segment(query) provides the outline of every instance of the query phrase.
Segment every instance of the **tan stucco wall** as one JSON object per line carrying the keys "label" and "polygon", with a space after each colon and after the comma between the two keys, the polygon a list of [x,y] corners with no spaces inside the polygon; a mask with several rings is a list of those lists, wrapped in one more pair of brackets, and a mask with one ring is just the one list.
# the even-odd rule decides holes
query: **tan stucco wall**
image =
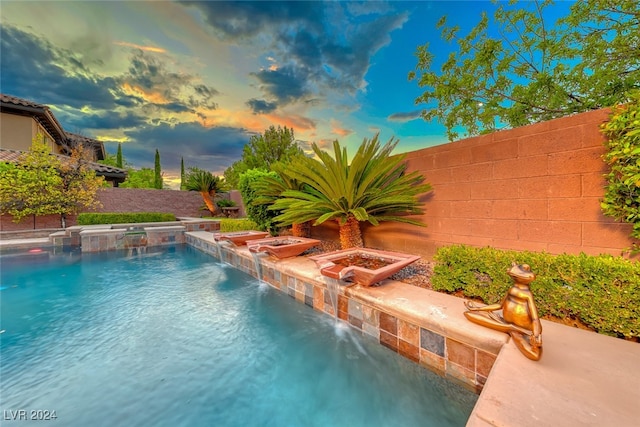
{"label": "tan stucco wall", "polygon": [[20,150],[27,151],[31,146],[33,140],[38,133],[43,134],[48,145],[52,152],[58,154],[60,153],[59,146],[55,144],[53,138],[33,119],[29,117],[11,114],[2,113],[0,117],[0,147],[6,149]]}

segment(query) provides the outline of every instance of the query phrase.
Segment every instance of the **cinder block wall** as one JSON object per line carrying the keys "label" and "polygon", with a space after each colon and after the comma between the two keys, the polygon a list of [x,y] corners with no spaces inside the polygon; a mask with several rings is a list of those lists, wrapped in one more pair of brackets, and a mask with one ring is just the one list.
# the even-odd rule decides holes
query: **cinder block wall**
{"label": "cinder block wall", "polygon": [[[98,198],[103,206],[94,212],[159,212],[172,213],[179,217],[199,217],[203,214],[208,214],[208,211],[200,209],[204,204],[201,196],[198,192],[166,190],[118,188],[103,188],[98,191]],[[31,216],[24,219],[18,224],[12,222],[9,215],[1,215],[1,231],[12,231],[47,228],[60,228],[60,215],[49,215],[35,217]],[[69,216],[66,221],[67,226],[76,225],[76,216]]]}
{"label": "cinder block wall", "polygon": [[386,223],[376,227],[364,227],[365,246],[412,252],[431,258],[439,246],[462,244],[520,250],[544,251],[555,253],[619,254],[631,245],[630,225],[617,223],[600,212],[600,201],[604,194],[606,166],[602,159],[605,150],[599,125],[608,119],[610,110],[604,109],[432,147],[407,153],[408,170],[421,172],[434,189],[425,199],[426,213],[421,219],[429,225],[424,228],[396,223]]}
{"label": "cinder block wall", "polygon": [[204,213],[208,213],[208,211],[200,209],[204,204],[202,197],[199,193],[190,191],[163,190],[149,189],[111,188],[104,188],[99,190],[98,197],[103,206],[96,212],[159,212],[172,213],[179,217],[185,216],[192,217],[199,217]]}

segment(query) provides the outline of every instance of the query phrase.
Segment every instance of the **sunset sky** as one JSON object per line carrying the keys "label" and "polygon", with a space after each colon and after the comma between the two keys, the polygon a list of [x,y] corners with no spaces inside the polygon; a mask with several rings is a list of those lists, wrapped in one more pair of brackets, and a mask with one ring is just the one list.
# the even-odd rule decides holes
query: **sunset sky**
{"label": "sunset sky", "polygon": [[[428,105],[415,105],[414,100],[423,91],[406,77],[416,66],[415,48],[429,42],[439,64],[456,46],[443,43],[435,24],[442,15],[447,15],[451,24],[461,25],[464,34],[478,22],[483,11],[492,15],[495,5],[486,1],[338,2],[58,1],[3,1],[0,5],[1,28],[0,87],[2,93],[49,105],[65,130],[104,140],[107,151],[114,153],[121,141],[125,159],[136,167],[153,167],[155,149],[159,150],[167,183],[178,178],[181,156],[186,167],[195,166],[220,174],[241,156],[242,148],[252,134],[261,133],[271,125],[292,127],[303,148],[314,142],[326,146],[336,138],[353,152],[362,140],[380,132],[383,141],[395,136],[401,140],[396,152],[403,152],[447,142],[442,124],[425,122],[419,115]],[[554,11],[564,16],[571,3],[559,1]]]}

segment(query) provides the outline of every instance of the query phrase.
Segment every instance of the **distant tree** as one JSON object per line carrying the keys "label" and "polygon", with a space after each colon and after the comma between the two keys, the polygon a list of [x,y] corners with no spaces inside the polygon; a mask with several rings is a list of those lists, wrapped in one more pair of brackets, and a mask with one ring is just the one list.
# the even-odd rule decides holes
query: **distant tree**
{"label": "distant tree", "polygon": [[186,175],[185,188],[189,191],[196,191],[200,193],[207,208],[213,217],[217,210],[214,200],[217,192],[221,191],[225,188],[224,181],[219,177],[214,175],[210,172],[196,167],[191,167]]}
{"label": "distant tree", "polygon": [[156,149],[155,154],[155,158],[154,179],[154,188],[158,189],[162,189],[163,187],[163,181],[160,161],[160,157],[158,149]]}
{"label": "distant tree", "polygon": [[284,161],[297,154],[302,153],[302,151],[295,141],[294,133],[293,129],[270,126],[263,134],[252,136],[249,141],[243,148],[242,158],[224,171],[225,182],[232,188],[237,188],[240,174],[251,169],[262,169],[266,171],[270,170],[272,164],[278,161]]}
{"label": "distant tree", "polygon": [[363,246],[360,223],[366,221],[375,226],[384,221],[392,221],[424,226],[422,222],[410,216],[424,213],[418,196],[431,190],[429,183],[423,183],[424,179],[418,172],[406,173],[406,164],[402,155],[390,156],[398,141],[392,139],[381,147],[377,135],[369,140],[365,139],[349,164],[346,148],[342,148],[338,141],[334,141],[334,157],[322,150],[315,143],[311,146],[318,159],[303,156],[295,157],[287,171],[288,176],[303,184],[303,190],[285,190],[269,209],[283,212],[274,219],[281,225],[314,221],[315,226],[330,220],[338,221],[340,240],[343,249]]}
{"label": "distant tree", "polygon": [[123,159],[121,143],[119,143],[118,146],[116,157],[116,167],[121,168],[123,168]]}
{"label": "distant tree", "polygon": [[459,129],[464,129],[468,135],[475,135],[502,127],[515,127],[581,112],[615,105],[629,100],[629,90],[640,87],[640,3],[636,0],[594,0],[578,1],[572,4],[570,14],[556,22],[548,22],[543,10],[553,2],[546,0],[524,3],[533,7],[524,8],[512,7],[515,2],[503,3],[497,9],[491,22],[485,13],[476,27],[463,37],[459,37],[459,26],[448,27],[445,15],[436,26],[442,30],[441,38],[448,42],[457,42],[457,51],[451,52],[438,71],[435,65],[435,54],[429,50],[429,43],[417,48],[417,70],[409,73],[409,79],[417,78],[419,86],[427,90],[416,99],[416,104],[427,104],[421,116],[428,121],[436,119],[446,126],[449,140],[457,139]]}
{"label": "distant tree", "polygon": [[42,135],[37,135],[29,151],[20,156],[16,164],[3,164],[0,170],[0,213],[13,215],[13,222],[18,222],[28,215],[39,215],[61,214],[61,226],[66,226],[65,219],[66,215],[77,213],[80,209],[89,209],[97,206],[96,194],[103,181],[103,177],[96,177],[95,172],[88,167],[83,157],[82,147],[73,149],[69,161],[65,163],[52,154]]}
{"label": "distant tree", "polygon": [[126,188],[147,188],[149,189],[156,188],[155,183],[155,173],[153,169],[149,168],[142,168],[138,170],[132,169],[128,169],[127,177],[125,181],[119,185],[119,187]]}
{"label": "distant tree", "polygon": [[185,158],[181,157],[181,175],[180,190],[185,190],[185,176],[184,159]]}
{"label": "distant tree", "polygon": [[121,145],[119,144],[116,154],[112,154],[106,153],[105,159],[97,161],[98,163],[107,165],[123,169],[133,169],[131,165],[129,165],[125,158],[124,158],[122,154]]}

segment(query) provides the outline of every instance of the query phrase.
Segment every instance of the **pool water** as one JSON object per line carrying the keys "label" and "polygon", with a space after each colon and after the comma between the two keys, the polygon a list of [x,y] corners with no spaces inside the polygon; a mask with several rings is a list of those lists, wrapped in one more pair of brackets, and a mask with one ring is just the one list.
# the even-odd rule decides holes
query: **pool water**
{"label": "pool water", "polygon": [[[333,319],[190,247],[180,246],[144,254],[112,253],[34,257],[26,263],[0,257],[1,267],[1,393],[2,425],[12,425],[10,411],[28,410],[56,411],[54,425],[77,426],[464,426],[478,396],[407,360],[345,326],[336,326]],[[15,425],[29,425],[23,421],[14,421]]]}

